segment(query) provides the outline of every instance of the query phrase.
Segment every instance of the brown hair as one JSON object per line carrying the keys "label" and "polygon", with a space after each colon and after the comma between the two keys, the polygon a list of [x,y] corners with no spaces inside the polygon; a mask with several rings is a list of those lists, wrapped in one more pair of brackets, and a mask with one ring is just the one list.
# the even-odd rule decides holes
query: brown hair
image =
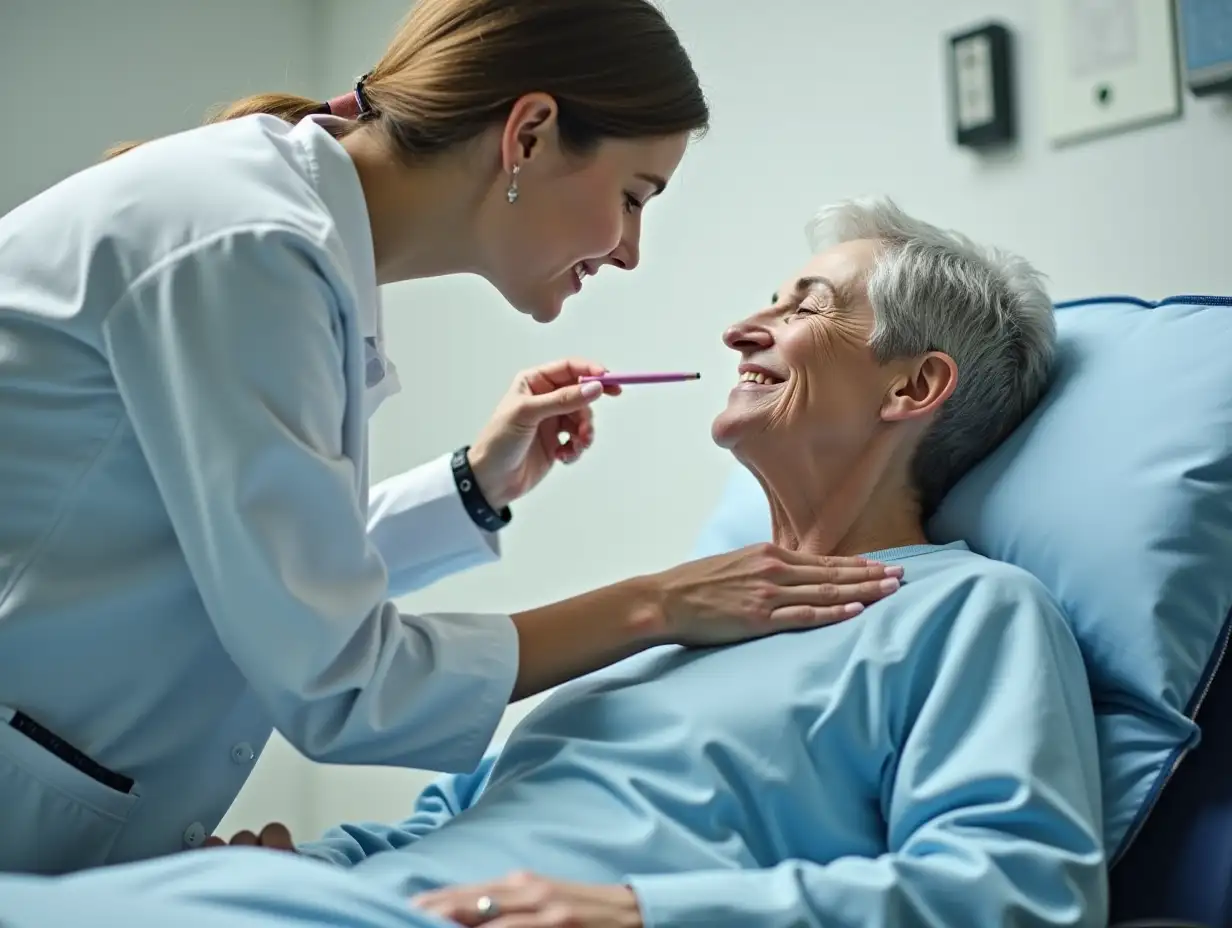
{"label": "brown hair", "polygon": [[[662,13],[648,0],[418,0],[383,56],[365,79],[362,92],[371,111],[363,120],[376,123],[399,153],[410,160],[432,156],[474,138],[506,117],[513,103],[524,94],[541,91],[556,99],[562,143],[575,152],[586,152],[604,138],[629,139],[703,133],[709,124],[709,109],[690,59]],[[294,123],[321,109],[320,102],[288,95],[264,94],[240,101],[208,117],[210,123],[263,112]],[[109,157],[135,147],[131,144],[111,149]]]}

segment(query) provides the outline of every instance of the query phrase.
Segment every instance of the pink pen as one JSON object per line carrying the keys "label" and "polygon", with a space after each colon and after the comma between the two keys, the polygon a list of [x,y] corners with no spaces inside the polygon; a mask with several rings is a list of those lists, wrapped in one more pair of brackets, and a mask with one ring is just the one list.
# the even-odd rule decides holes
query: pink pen
{"label": "pink pen", "polygon": [[606,386],[666,383],[699,380],[701,375],[697,372],[662,372],[658,373],[624,374],[614,374],[610,373],[597,376],[581,376],[578,383],[597,382]]}

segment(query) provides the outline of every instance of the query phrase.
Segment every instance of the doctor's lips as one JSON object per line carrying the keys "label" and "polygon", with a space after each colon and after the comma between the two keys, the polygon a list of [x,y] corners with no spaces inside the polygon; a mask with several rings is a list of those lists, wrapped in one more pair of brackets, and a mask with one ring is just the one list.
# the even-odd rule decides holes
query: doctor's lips
{"label": "doctor's lips", "polygon": [[584,279],[595,274],[597,269],[593,268],[587,261],[580,261],[571,268],[575,294],[581,289]]}
{"label": "doctor's lips", "polygon": [[647,373],[637,373],[615,374],[611,373],[595,376],[587,375],[579,378],[579,383],[598,382],[605,386],[668,383],[699,380],[702,375],[697,372],[651,372]]}

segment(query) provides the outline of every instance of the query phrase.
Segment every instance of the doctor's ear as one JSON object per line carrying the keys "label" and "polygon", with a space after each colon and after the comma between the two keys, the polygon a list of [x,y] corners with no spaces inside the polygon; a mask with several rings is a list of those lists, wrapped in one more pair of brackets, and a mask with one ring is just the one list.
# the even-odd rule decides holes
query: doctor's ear
{"label": "doctor's ear", "polygon": [[905,421],[935,414],[952,394],[957,385],[958,375],[956,364],[950,356],[941,352],[930,352],[909,362],[902,372],[901,376],[892,383],[883,403],[881,417],[883,421]]}
{"label": "doctor's ear", "polygon": [[504,170],[509,173],[516,166],[523,166],[558,141],[558,105],[551,95],[540,93],[530,93],[518,98],[513,104],[505,123],[501,138],[501,151]]}

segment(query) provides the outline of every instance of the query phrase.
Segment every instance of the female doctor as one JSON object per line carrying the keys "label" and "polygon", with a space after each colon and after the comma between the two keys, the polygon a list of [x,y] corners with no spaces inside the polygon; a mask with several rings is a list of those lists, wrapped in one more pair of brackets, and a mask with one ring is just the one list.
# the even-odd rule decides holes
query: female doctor
{"label": "female doctor", "polygon": [[592,444],[591,391],[578,377],[603,370],[591,362],[563,361],[521,374],[474,444],[368,490],[366,418],[396,382],[383,350],[378,285],[463,271],[485,276],[515,308],[545,322],[601,267],[635,268],[642,207],[663,189],[708,112],[697,78],[673,31],[647,0],[420,0],[381,60],[348,96],[323,106],[296,98],[258,97],[231,110],[212,125],[141,146],[64,181],[0,220],[0,870],[57,873],[200,846],[226,811],[274,728],[317,761],[464,770],[478,761],[509,699],[520,699],[657,643],[713,644],[838,620],[883,594],[880,565],[815,559],[767,548],[712,558],[513,616],[403,615],[388,599],[494,555],[509,504]]}

